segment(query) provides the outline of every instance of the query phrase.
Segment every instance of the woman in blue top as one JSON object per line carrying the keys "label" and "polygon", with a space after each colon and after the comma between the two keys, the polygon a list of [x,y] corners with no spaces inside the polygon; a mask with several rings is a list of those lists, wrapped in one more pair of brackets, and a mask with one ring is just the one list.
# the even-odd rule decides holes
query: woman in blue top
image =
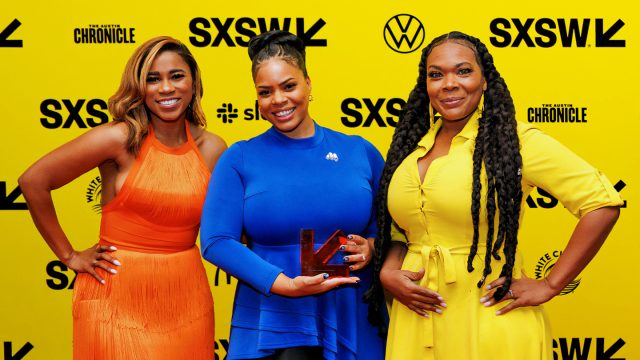
{"label": "woman in blue top", "polygon": [[[248,45],[260,112],[273,126],[266,132],[254,138],[234,144],[221,157],[210,182],[201,224],[201,241],[203,257],[239,279],[233,311],[228,359],[360,359],[375,360],[384,358],[384,340],[378,335],[377,328],[367,322],[367,307],[362,298],[371,281],[370,262],[376,228],[373,204],[383,163],[382,155],[368,142],[359,136],[348,136],[323,127],[314,122],[307,111],[311,98],[311,81],[306,71],[304,45],[298,37],[284,31],[272,31],[253,38]],[[317,248],[339,228],[349,235],[350,241],[342,248],[345,262],[350,265],[353,277],[329,278],[326,273],[315,276],[300,276],[300,229],[314,229]],[[239,242],[244,234],[249,247]]]}

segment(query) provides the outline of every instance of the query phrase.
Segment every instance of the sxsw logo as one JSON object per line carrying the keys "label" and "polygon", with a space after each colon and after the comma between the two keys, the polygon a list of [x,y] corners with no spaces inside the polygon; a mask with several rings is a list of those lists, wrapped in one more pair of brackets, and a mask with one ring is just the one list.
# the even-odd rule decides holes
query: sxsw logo
{"label": "sxsw logo", "polygon": [[341,104],[341,110],[344,116],[341,116],[341,121],[344,126],[352,128],[357,127],[370,127],[373,125],[380,127],[396,127],[400,114],[402,108],[406,103],[404,99],[398,98],[379,98],[375,99],[371,98],[345,98]]}
{"label": "sxsw logo", "polygon": [[625,24],[620,18],[605,29],[604,19],[600,18],[592,19],[587,18],[583,19],[574,18],[568,19],[560,18],[556,19],[546,18],[535,19],[531,18],[523,19],[513,18],[509,19],[501,18],[491,20],[490,29],[495,36],[490,37],[490,41],[493,46],[501,48],[508,47],[518,47],[522,45],[529,47],[538,47],[547,48],[555,46],[559,41],[562,47],[591,47],[592,43],[587,43],[590,31],[594,34],[595,47],[626,47],[626,39],[612,39]]}
{"label": "sxsw logo", "polygon": [[223,356],[219,351],[223,350],[225,355],[228,351],[229,347],[229,340],[227,339],[218,339],[214,341],[214,360],[222,360],[227,359],[226,355]]}
{"label": "sxsw logo", "polygon": [[0,47],[23,47],[23,41],[14,39],[10,40],[9,38],[17,29],[22,23],[17,19],[15,19],[0,32]]}
{"label": "sxsw logo", "polygon": [[7,193],[7,186],[5,181],[0,181],[0,210],[28,210],[26,202],[20,202],[16,201],[22,194],[20,187],[16,186],[11,192]]}
{"label": "sxsw logo", "polygon": [[29,342],[27,342],[23,345],[14,353],[13,342],[9,341],[3,341],[3,348],[4,360],[17,360],[22,359],[35,347]]}
{"label": "sxsw logo", "polygon": [[317,37],[319,31],[323,28],[326,23],[322,18],[318,19],[310,26],[305,22],[306,18],[251,18],[247,17],[235,18],[208,18],[198,17],[192,19],[189,24],[189,29],[194,36],[190,36],[189,40],[192,45],[196,47],[207,47],[205,46],[218,47],[224,45],[231,47],[241,46],[242,47],[247,47],[250,39],[255,36],[262,33],[273,30],[279,30],[288,31],[295,34],[303,41],[306,46],[327,47],[327,40],[322,38]]}
{"label": "sxsw logo", "polygon": [[389,19],[385,25],[383,33],[385,42],[389,48],[398,53],[410,53],[420,48],[424,41],[425,37],[425,30],[423,25],[417,17],[409,14],[398,14]]}
{"label": "sxsw logo", "polygon": [[[627,359],[620,351],[626,343],[621,337],[613,342],[608,341],[604,338],[593,338],[589,337],[585,338],[577,338],[561,338],[553,339],[553,359],[556,360],[620,360]],[[595,342],[595,346],[591,345]]]}
{"label": "sxsw logo", "polygon": [[67,267],[64,263],[58,260],[54,260],[49,262],[46,266],[46,272],[49,277],[46,279],[46,283],[49,288],[53,290],[73,290],[77,274],[72,270]]}
{"label": "sxsw logo", "polygon": [[[74,125],[80,128],[94,127],[109,122],[108,105],[103,99],[79,99],[75,100],[67,99],[44,99],[40,105],[40,112],[44,117],[40,118],[41,125],[47,129],[70,128]],[[86,111],[87,116],[83,116]]]}

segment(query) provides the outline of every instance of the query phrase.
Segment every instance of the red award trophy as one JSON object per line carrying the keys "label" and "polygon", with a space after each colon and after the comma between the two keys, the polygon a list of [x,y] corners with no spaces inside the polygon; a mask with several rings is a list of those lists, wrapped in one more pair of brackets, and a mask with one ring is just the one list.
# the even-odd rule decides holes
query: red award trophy
{"label": "red award trophy", "polygon": [[345,277],[349,276],[349,266],[344,264],[340,265],[328,263],[332,256],[339,250],[340,246],[345,245],[349,239],[343,231],[339,230],[333,233],[327,241],[314,253],[314,231],[310,229],[301,229],[301,275],[306,276],[314,276],[323,273],[327,273],[331,278],[336,276]]}

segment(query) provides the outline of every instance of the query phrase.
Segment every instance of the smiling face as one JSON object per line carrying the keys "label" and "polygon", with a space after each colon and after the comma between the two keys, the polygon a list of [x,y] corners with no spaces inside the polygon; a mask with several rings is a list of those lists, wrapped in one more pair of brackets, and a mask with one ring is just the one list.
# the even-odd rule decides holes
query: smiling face
{"label": "smiling face", "polygon": [[311,84],[310,79],[305,77],[301,69],[278,57],[274,57],[261,63],[256,72],[254,80],[261,114],[266,119],[280,132],[291,138],[303,138],[313,136],[314,132],[313,122],[308,112],[309,95],[311,91]]}
{"label": "smiling face", "polygon": [[157,56],[153,62],[146,78],[145,95],[145,103],[151,114],[151,121],[160,121],[171,122],[179,120],[184,120],[186,111],[193,97],[193,85],[192,76],[188,65],[180,55],[173,51],[164,51]]}
{"label": "smiling face", "polygon": [[426,64],[427,70],[427,91],[431,104],[445,121],[466,121],[478,106],[483,92],[486,88],[486,82],[473,50],[470,46],[451,40],[434,47],[428,56]]}

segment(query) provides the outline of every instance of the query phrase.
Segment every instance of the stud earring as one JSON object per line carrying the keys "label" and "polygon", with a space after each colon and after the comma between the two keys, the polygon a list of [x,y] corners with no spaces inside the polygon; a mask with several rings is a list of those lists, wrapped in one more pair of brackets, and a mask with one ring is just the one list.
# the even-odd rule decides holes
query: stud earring
{"label": "stud earring", "polygon": [[308,98],[308,102],[309,100],[310,102],[314,100],[314,98],[312,94],[309,94]]}

